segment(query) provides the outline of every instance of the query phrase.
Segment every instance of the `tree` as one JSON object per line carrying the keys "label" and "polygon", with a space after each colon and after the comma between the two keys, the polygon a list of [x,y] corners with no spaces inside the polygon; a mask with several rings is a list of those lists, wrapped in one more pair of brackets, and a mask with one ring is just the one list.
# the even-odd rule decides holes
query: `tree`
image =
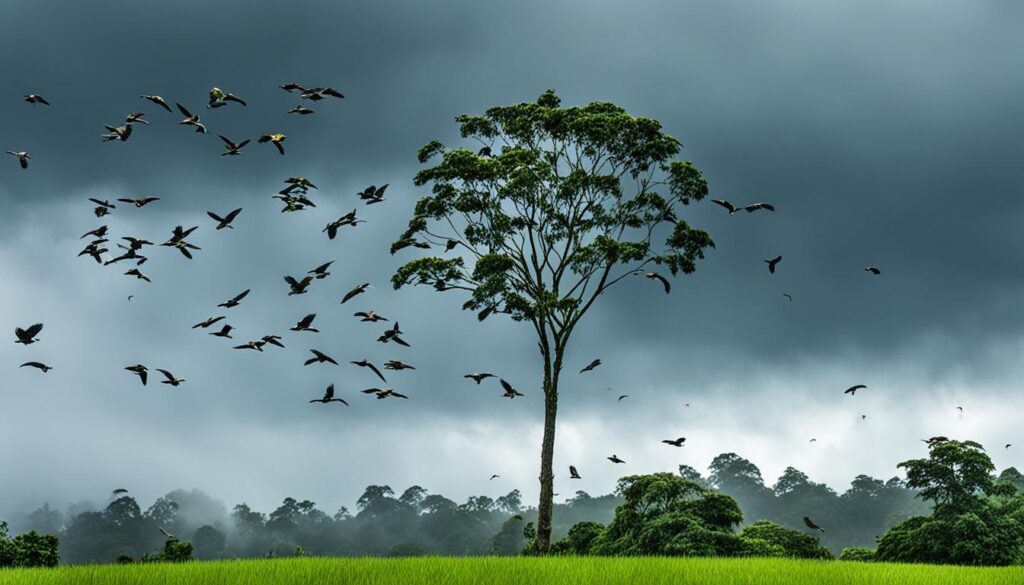
{"label": "tree", "polygon": [[441,153],[441,161],[415,175],[416,186],[432,184],[432,194],[419,200],[406,232],[392,245],[392,253],[411,245],[461,246],[460,256],[418,258],[400,267],[391,280],[396,289],[409,285],[428,285],[439,291],[459,290],[470,294],[462,309],[478,311],[479,320],[503,312],[516,321],[530,322],[538,338],[543,372],[544,413],[536,549],[545,553],[550,545],[553,498],[553,462],[559,381],[567,346],[582,318],[610,287],[653,266],[665,266],[671,275],[691,273],[712,242],[708,234],[676,218],[676,207],[703,199],[709,191],[705,179],[692,163],[671,160],[681,151],[680,141],[663,133],[658,121],[632,116],[615,104],[596,102],[580,107],[563,108],[553,90],[547,90],[536,102],[491,108],[482,115],[458,115],[461,137],[477,141],[483,148],[477,152],[464,148],[447,149],[437,140],[418,151],[421,164]]}
{"label": "tree", "polygon": [[957,515],[977,508],[983,503],[976,495],[980,493],[990,495],[994,487],[994,466],[981,445],[972,441],[954,441],[950,440],[931,445],[928,459],[917,459],[901,462],[897,467],[906,469],[907,484],[910,488],[920,490],[919,497],[934,502],[936,515]]}
{"label": "tree", "polygon": [[740,533],[740,537],[748,548],[748,554],[759,556],[773,556],[827,560],[832,558],[831,552],[820,545],[818,537],[784,527],[776,523],[765,520],[761,520],[743,528]]}
{"label": "tree", "polygon": [[0,522],[0,568],[7,567],[53,567],[58,564],[59,556],[58,552],[59,544],[58,537],[51,535],[43,535],[33,531],[21,534],[11,539],[8,533],[8,526],[6,522]]}

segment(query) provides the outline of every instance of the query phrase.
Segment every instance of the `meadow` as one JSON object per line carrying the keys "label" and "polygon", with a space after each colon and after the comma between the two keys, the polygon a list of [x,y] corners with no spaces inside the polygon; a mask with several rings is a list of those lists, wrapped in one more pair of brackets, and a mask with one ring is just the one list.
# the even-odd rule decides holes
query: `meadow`
{"label": "meadow", "polygon": [[274,585],[280,584],[385,585],[400,584],[423,585],[488,583],[498,585],[546,584],[593,585],[620,583],[753,585],[843,584],[929,585],[939,583],[1006,585],[1024,583],[1024,567],[982,568],[922,565],[767,559],[640,558],[596,558],[592,557],[530,558],[486,557],[469,558],[427,557],[396,559],[301,558],[158,564],[68,566],[50,569],[24,569],[0,570],[0,582],[4,585],[133,585],[144,583],[175,585]]}

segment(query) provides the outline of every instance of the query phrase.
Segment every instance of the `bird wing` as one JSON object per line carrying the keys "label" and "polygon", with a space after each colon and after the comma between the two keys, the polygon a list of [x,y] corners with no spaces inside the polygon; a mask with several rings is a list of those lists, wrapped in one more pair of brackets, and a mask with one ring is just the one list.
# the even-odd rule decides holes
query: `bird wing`
{"label": "bird wing", "polygon": [[215,213],[213,212],[208,211],[207,213],[209,217],[210,217],[214,220],[220,223],[224,223],[226,221],[225,220]]}
{"label": "bird wing", "polygon": [[176,106],[181,113],[187,118],[194,118],[195,116],[186,108],[181,104],[176,102]]}
{"label": "bird wing", "polygon": [[335,393],[335,387],[333,383],[326,388],[324,398],[325,400],[329,400],[333,398]]}
{"label": "bird wing", "polygon": [[503,379],[500,379],[500,383],[506,392],[512,392],[515,390],[514,389],[510,383]]}
{"label": "bird wing", "polygon": [[274,146],[275,146],[281,155],[285,155],[285,150],[283,146],[280,141],[273,141]]}
{"label": "bird wing", "polygon": [[285,276],[284,279],[290,286],[294,287],[298,287],[299,283],[291,276]]}
{"label": "bird wing", "polygon": [[31,338],[36,336],[42,331],[43,327],[43,323],[36,323],[28,328],[25,332],[28,337]]}
{"label": "bird wing", "polygon": [[219,135],[218,136],[229,148],[233,149],[237,148],[237,145],[229,139],[222,135],[217,134]]}
{"label": "bird wing", "polygon": [[250,293],[251,289],[247,289],[241,293],[232,299],[232,300],[237,302],[242,300],[243,299]]}
{"label": "bird wing", "polygon": [[366,366],[370,368],[382,381],[387,382],[385,378],[378,368],[373,364],[369,362],[366,362]]}
{"label": "bird wing", "polygon": [[163,374],[168,381],[174,381],[174,376],[169,371],[162,369],[156,368],[155,370]]}
{"label": "bird wing", "polygon": [[648,277],[659,281],[663,284],[666,294],[669,294],[671,290],[671,285],[667,278],[656,272],[650,272]]}

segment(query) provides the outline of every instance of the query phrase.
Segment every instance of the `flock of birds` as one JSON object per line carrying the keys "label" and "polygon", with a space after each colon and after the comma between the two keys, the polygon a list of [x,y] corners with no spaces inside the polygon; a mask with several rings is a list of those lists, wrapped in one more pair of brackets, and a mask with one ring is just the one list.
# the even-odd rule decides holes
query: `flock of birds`
{"label": "flock of birds", "polygon": [[[123,274],[149,283],[153,280],[139,269],[149,259],[142,252],[155,242],[128,234],[115,243],[120,252],[111,255],[111,236],[105,224],[84,233],[80,239],[92,238],[77,255],[91,257],[96,263],[107,266],[123,262],[135,264]],[[305,177],[289,177],[274,198],[283,202],[282,214],[316,207],[309,192],[319,188]],[[128,141],[137,126],[151,126],[144,112],[132,112],[118,125],[103,124],[107,132],[100,136],[101,142]],[[331,260],[298,277],[284,276],[289,296],[306,294],[313,283],[330,277]],[[344,95],[333,87],[306,87],[293,82],[279,88],[307,102],[316,103],[330,99],[344,99]],[[136,198],[118,198],[115,203],[106,199],[90,198],[96,219],[112,214],[119,203],[140,209],[159,201],[160,197],[150,195]],[[173,248],[188,260],[201,248],[187,240],[200,226],[185,228],[179,224],[171,230],[171,236],[159,246]],[[463,376],[479,385],[488,378],[496,378],[502,390],[501,397],[512,399],[525,396],[505,379],[490,372],[472,372]],[[238,96],[215,87],[210,90],[206,109],[213,110],[233,104],[246,108],[247,102]],[[355,226],[364,222],[354,209],[324,226],[322,231],[333,241],[342,228]],[[262,352],[269,346],[284,348],[281,335],[268,334],[233,346],[234,349]],[[232,339],[233,326],[225,322],[226,315],[215,315],[193,325],[191,329],[207,329],[219,324],[219,329],[208,332],[211,336]],[[198,134],[207,134],[208,130],[201,117],[176,101],[174,106],[183,118],[176,124],[192,128]],[[740,212],[776,211],[773,204],[761,202],[738,206],[724,199],[712,199],[731,215]],[[225,213],[207,211],[215,230],[232,229],[243,209],[237,208]],[[409,246],[428,249],[436,245],[449,252],[461,244],[459,240],[427,241],[408,239],[399,242],[392,251]],[[16,343],[28,346],[37,342],[44,326],[41,322],[15,330]],[[371,185],[356,193],[366,206],[384,202],[388,184],[379,186]],[[376,338],[381,343],[410,347],[397,321]],[[217,134],[224,146],[221,156],[239,156],[252,139],[236,140]],[[349,405],[348,401],[337,395],[333,382],[324,391],[322,396],[310,399],[308,403]],[[270,143],[283,156],[287,137],[283,132],[262,134],[256,141],[261,144]],[[389,387],[371,387],[360,391],[380,399],[409,397]],[[303,365],[340,364],[331,356],[314,347]],[[315,312],[300,318],[290,332],[320,333],[314,326]],[[164,368],[152,368],[163,377],[161,384],[178,387],[187,381]],[[353,313],[362,323],[390,322],[387,318],[370,309]],[[388,383],[382,370],[366,358],[349,363],[367,369],[384,384]],[[147,385],[150,368],[143,364],[132,364],[123,369],[137,376],[143,386]],[[140,95],[142,99],[172,114],[176,110],[160,95]],[[247,289],[216,306],[227,310],[239,306],[252,290]],[[345,293],[339,303],[344,304],[367,291],[372,284],[363,282]],[[27,151],[7,150],[7,154],[16,158],[21,169],[28,169],[33,156]],[[393,358],[382,365],[389,371],[416,370],[414,366]],[[648,271],[643,276],[661,284],[666,294],[671,292],[671,283],[658,272]],[[39,94],[27,94],[23,100],[33,106],[50,106],[50,102]],[[27,361],[20,367],[31,367],[47,374],[54,366],[37,361]],[[288,114],[307,116],[316,112],[301,103],[288,110]],[[678,448],[685,446],[685,436],[661,440],[664,444]],[[780,256],[764,260],[770,273],[774,274],[782,260]],[[594,359],[578,372],[585,375],[602,365],[601,359]],[[845,390],[844,394],[852,396],[868,387],[860,383]],[[570,479],[583,479],[576,466],[569,465]],[[941,436],[924,440],[930,447],[949,439]],[[878,277],[882,270],[872,265],[863,269]],[[625,464],[624,460],[613,454],[606,458],[614,464]],[[808,528],[825,531],[805,517],[804,521]],[[478,156],[491,157],[491,148],[484,146]],[[447,284],[439,281],[435,288],[445,291]],[[490,313],[486,310],[477,316],[482,320]],[[782,295],[792,302],[793,296],[785,291]],[[623,393],[618,402],[629,396]]]}

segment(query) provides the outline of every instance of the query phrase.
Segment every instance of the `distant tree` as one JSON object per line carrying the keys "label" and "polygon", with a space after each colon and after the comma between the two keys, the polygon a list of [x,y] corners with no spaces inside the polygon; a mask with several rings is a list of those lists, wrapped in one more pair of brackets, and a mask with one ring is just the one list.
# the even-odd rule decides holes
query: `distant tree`
{"label": "distant tree", "polygon": [[432,194],[419,200],[407,230],[392,246],[392,253],[414,244],[437,245],[447,250],[448,242],[460,246],[458,256],[418,258],[399,268],[392,280],[396,289],[408,285],[428,285],[439,291],[461,290],[470,294],[462,308],[477,311],[480,321],[494,313],[507,313],[513,320],[530,322],[537,336],[543,364],[544,426],[541,455],[536,551],[547,552],[551,541],[553,494],[553,460],[559,383],[569,339],[597,299],[618,282],[660,265],[671,275],[692,272],[712,241],[709,235],[676,218],[676,209],[707,196],[707,182],[692,163],[672,160],[682,149],[679,141],[663,133],[658,121],[635,117],[614,104],[597,102],[581,107],[561,108],[560,99],[550,89],[535,102],[492,108],[480,116],[458,115],[461,137],[479,142],[478,147],[450,149],[434,140],[418,152],[422,163],[443,152],[440,162],[416,174],[415,185],[432,184]]}
{"label": "distant tree", "polygon": [[497,498],[496,503],[497,508],[500,510],[510,514],[517,514],[522,510],[521,495],[520,491],[517,489],[508,493],[507,495]]}
{"label": "distant tree", "polygon": [[527,544],[527,540],[524,534],[525,522],[522,517],[517,515],[509,518],[504,522],[499,532],[492,537],[491,544],[488,554],[500,556],[513,556],[518,554],[523,551]]}
{"label": "distant tree", "polygon": [[604,529],[604,526],[595,522],[580,522],[572,527],[565,538],[554,543],[550,552],[557,554],[572,555],[589,555],[595,541]]}
{"label": "distant tree", "polygon": [[865,547],[848,547],[843,549],[838,558],[841,561],[849,561],[870,562],[875,560],[876,556],[876,549]]}
{"label": "distant tree", "polygon": [[176,563],[193,561],[193,545],[186,541],[182,541],[174,537],[166,539],[162,551],[154,555],[145,555],[140,562],[169,562]]}
{"label": "distant tree", "polygon": [[202,559],[212,559],[221,558],[226,548],[226,538],[225,534],[216,528],[210,525],[205,525],[197,529],[193,537],[194,550],[197,558]]}
{"label": "distant tree", "polygon": [[27,532],[11,538],[8,531],[8,524],[0,521],[0,568],[11,567],[29,568],[36,567],[53,567],[58,564],[59,556],[58,552],[59,546],[58,537],[51,535],[41,535],[34,531]]}
{"label": "distant tree", "polygon": [[1022,474],[1014,467],[1009,467],[1001,472],[997,479],[997,483],[1008,484],[1013,486],[1018,491],[1024,491],[1024,474]]}
{"label": "distant tree", "polygon": [[750,461],[734,453],[724,453],[714,458],[709,467],[708,484],[721,492],[729,495],[738,502],[748,518],[752,520],[768,517],[773,511],[773,492],[765,486],[760,469]]}
{"label": "distant tree", "polygon": [[684,479],[691,481],[705,487],[711,487],[707,480],[695,469],[689,465],[681,464],[678,467],[679,475]]}
{"label": "distant tree", "polygon": [[427,495],[427,490],[417,485],[414,485],[406,489],[399,498],[399,501],[415,509],[419,509],[422,501]]}

